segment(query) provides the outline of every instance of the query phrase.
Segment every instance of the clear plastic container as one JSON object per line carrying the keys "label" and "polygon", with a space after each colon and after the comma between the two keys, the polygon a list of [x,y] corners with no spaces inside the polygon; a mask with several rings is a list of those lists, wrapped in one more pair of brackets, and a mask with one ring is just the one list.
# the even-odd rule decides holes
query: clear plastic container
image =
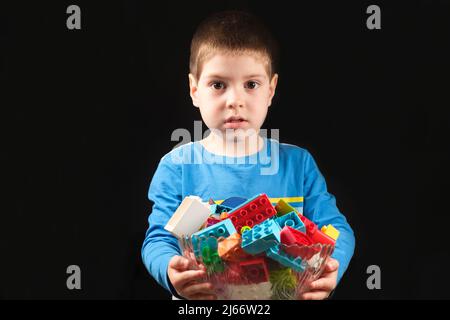
{"label": "clear plastic container", "polygon": [[327,258],[331,256],[334,249],[333,245],[314,244],[309,246],[297,245],[289,246],[273,241],[261,240],[261,248],[267,248],[263,252],[253,255],[247,254],[242,250],[240,241],[235,247],[231,254],[220,257],[218,252],[222,242],[226,238],[202,237],[201,241],[195,241],[197,248],[193,247],[193,242],[190,236],[185,236],[180,239],[180,247],[184,256],[190,260],[192,269],[198,269],[202,264],[208,272],[205,280],[213,284],[215,293],[220,300],[296,300],[305,290],[309,283],[319,278],[323,272]]}

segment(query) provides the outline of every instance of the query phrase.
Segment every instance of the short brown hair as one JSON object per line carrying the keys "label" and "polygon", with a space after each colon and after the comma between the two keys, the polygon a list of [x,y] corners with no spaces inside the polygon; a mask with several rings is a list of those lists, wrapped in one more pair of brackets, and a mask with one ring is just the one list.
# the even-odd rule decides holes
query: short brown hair
{"label": "short brown hair", "polygon": [[231,10],[212,14],[200,23],[194,35],[191,43],[190,62],[190,72],[198,80],[202,70],[202,65],[211,55],[219,50],[231,53],[256,53],[261,55],[267,59],[267,71],[270,78],[277,72],[278,49],[278,44],[269,31],[264,25],[261,20],[249,12]]}

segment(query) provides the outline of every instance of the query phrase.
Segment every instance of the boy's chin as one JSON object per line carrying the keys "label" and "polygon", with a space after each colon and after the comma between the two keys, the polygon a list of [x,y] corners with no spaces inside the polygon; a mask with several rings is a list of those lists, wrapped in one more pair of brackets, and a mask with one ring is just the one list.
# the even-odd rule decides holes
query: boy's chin
{"label": "boy's chin", "polygon": [[253,129],[241,130],[243,129],[227,129],[224,133],[223,132],[225,141],[230,142],[237,142],[255,139],[257,142],[258,132]]}

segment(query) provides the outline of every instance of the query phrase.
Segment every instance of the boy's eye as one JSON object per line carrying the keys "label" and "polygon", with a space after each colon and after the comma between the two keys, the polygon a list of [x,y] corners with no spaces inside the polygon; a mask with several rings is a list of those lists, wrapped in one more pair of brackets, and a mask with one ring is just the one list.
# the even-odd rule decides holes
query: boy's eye
{"label": "boy's eye", "polygon": [[257,88],[259,84],[257,82],[253,81],[249,81],[248,83],[247,81],[246,87],[249,89],[255,89]]}
{"label": "boy's eye", "polygon": [[212,83],[212,87],[217,90],[220,90],[224,88],[225,87],[224,83],[220,82],[216,82],[218,81]]}

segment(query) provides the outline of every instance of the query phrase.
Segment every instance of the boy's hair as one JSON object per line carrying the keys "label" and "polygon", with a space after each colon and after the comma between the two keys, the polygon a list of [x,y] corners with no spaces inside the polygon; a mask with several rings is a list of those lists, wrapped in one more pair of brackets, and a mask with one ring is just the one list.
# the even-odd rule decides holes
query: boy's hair
{"label": "boy's hair", "polygon": [[277,72],[278,48],[278,44],[269,31],[264,25],[260,19],[248,12],[232,10],[220,12],[213,14],[200,23],[194,35],[191,43],[190,62],[190,72],[198,80],[202,70],[203,63],[215,53],[220,50],[230,53],[255,53],[260,55],[266,59],[266,69],[270,79]]}

